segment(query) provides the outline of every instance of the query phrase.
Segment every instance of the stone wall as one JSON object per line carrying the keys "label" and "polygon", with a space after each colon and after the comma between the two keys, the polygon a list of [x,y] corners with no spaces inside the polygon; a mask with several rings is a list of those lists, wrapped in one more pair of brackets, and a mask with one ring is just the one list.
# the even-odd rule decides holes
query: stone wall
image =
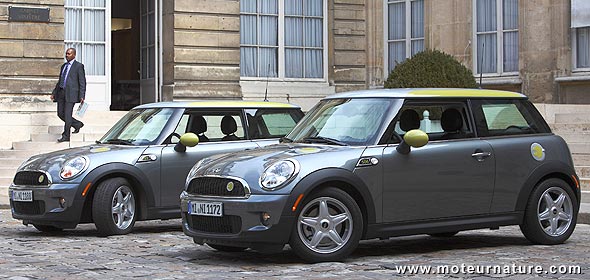
{"label": "stone wall", "polygon": [[334,84],[338,92],[343,91],[361,89],[367,88],[367,50],[369,46],[367,39],[367,25],[366,21],[367,13],[367,6],[364,2],[380,2],[378,1],[352,0],[334,0],[329,2],[329,11],[333,16],[333,20],[328,22],[329,42],[329,75],[330,83]]}
{"label": "stone wall", "polygon": [[[63,62],[64,44],[63,46],[64,30],[63,22],[64,18],[63,0],[15,0],[0,2],[0,66],[0,111],[30,111],[49,110],[53,108],[48,96],[56,83],[60,66]],[[8,6],[39,8],[50,8],[50,23],[8,21]]]}
{"label": "stone wall", "polygon": [[164,68],[165,96],[171,96],[175,100],[197,98],[241,98],[239,83],[240,76],[239,65],[240,60],[239,9],[239,0],[176,0],[163,2],[173,2],[173,7],[168,3],[166,9],[173,11],[173,16],[165,14],[164,24],[172,25],[173,29],[164,26],[164,34],[165,64]]}
{"label": "stone wall", "polygon": [[426,48],[437,49],[452,55],[459,61],[469,69],[473,69],[472,60],[472,20],[473,20],[471,0],[448,0],[446,1],[425,1],[425,44]]}
{"label": "stone wall", "polygon": [[[522,92],[531,98],[532,102],[543,103],[558,103],[557,86],[554,80],[559,71],[558,64],[559,57],[571,52],[569,36],[569,11],[570,7],[568,1],[546,1],[519,1],[519,24],[524,28],[520,28],[520,48],[519,53],[520,61],[520,70],[522,82]],[[562,67],[571,68],[571,59],[570,63],[562,64]]]}

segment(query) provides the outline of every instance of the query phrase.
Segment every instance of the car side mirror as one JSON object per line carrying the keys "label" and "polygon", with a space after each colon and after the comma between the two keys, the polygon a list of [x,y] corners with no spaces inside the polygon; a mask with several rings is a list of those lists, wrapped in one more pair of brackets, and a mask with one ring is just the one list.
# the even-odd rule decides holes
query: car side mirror
{"label": "car side mirror", "polygon": [[410,147],[418,148],[423,146],[427,144],[429,140],[428,136],[425,132],[418,129],[414,129],[409,131],[404,135],[403,140],[397,147],[397,151],[402,154],[408,154],[410,151]]}
{"label": "car side mirror", "polygon": [[180,137],[180,141],[175,145],[174,150],[177,152],[184,152],[186,151],[186,147],[192,147],[196,146],[199,142],[199,137],[195,134],[190,132],[184,134]]}

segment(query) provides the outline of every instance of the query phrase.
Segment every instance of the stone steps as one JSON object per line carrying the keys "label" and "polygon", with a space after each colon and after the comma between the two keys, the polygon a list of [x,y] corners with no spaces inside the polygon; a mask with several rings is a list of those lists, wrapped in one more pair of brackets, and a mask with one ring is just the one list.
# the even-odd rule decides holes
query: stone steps
{"label": "stone steps", "polygon": [[[81,132],[77,134],[71,134],[70,141],[79,142],[93,142],[102,138],[105,133],[83,133]],[[41,133],[32,133],[31,136],[31,142],[54,142],[62,135],[58,133],[55,134]]]}
{"label": "stone steps", "polygon": [[0,168],[11,167],[18,168],[22,163],[24,161],[19,158],[0,158]]}
{"label": "stone steps", "polygon": [[577,123],[575,124],[549,124],[553,133],[560,135],[563,134],[579,134],[590,133],[590,124],[581,124]]}
{"label": "stone steps", "polygon": [[[111,127],[111,125],[107,126],[103,125],[95,126],[85,125],[80,131],[80,133],[85,133],[100,134],[104,135]],[[47,130],[42,131],[45,133],[62,135],[61,134],[64,129],[63,125],[51,125],[53,126],[49,126],[48,125]]]}
{"label": "stone steps", "polygon": [[81,141],[75,141],[65,142],[59,143],[55,141],[47,142],[41,142],[23,141],[21,142],[17,142],[13,143],[13,147],[15,151],[20,150],[27,150],[41,152],[46,152],[53,151],[75,147],[84,146],[84,145],[93,144],[94,142],[89,143]]}
{"label": "stone steps", "polygon": [[555,115],[555,124],[590,124],[590,116],[587,115],[587,110],[583,112],[573,113],[559,113]]}
{"label": "stone steps", "polygon": [[557,135],[561,136],[567,143],[590,143],[590,133],[576,133],[578,134],[572,133],[562,133]]}
{"label": "stone steps", "polygon": [[568,143],[569,148],[571,153],[574,154],[590,154],[590,143]]}

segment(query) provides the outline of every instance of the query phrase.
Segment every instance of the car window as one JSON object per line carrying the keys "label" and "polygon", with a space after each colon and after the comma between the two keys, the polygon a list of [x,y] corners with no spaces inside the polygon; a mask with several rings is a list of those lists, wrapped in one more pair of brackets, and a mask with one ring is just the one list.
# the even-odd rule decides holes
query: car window
{"label": "car window", "polygon": [[298,109],[249,109],[246,110],[249,126],[249,134],[251,139],[256,139],[279,138],[284,136],[290,132],[295,126],[299,120],[303,117],[303,113]]}
{"label": "car window", "polygon": [[[188,110],[183,115],[175,131],[179,136],[189,132],[194,133],[199,136],[200,142],[233,141],[246,139],[242,119],[240,115],[240,111],[226,112],[192,111]],[[177,138],[170,139],[172,143],[179,142]]]}
{"label": "car window", "polygon": [[[469,138],[474,137],[474,133],[468,117],[466,103],[460,102],[455,102],[451,103],[445,102],[437,102],[431,103],[419,102],[407,102],[400,110],[395,119],[394,134],[391,142],[396,143],[401,139],[406,132],[415,129],[419,129],[428,134],[430,141],[460,139]],[[399,139],[395,134],[399,135]]]}
{"label": "car window", "polygon": [[286,137],[291,139],[296,142],[311,143],[325,143],[339,145],[364,146],[374,142],[377,137],[380,137],[380,131],[389,112],[397,106],[398,101],[388,98],[355,98],[349,99],[343,98],[341,99],[329,99],[320,101],[296,126]]}
{"label": "car window", "polygon": [[523,134],[546,133],[551,131],[541,116],[531,103],[525,100],[474,100],[472,104],[474,105],[474,114],[479,136],[493,136],[516,135]]}
{"label": "car window", "polygon": [[100,142],[104,143],[134,145],[149,145],[156,144],[157,140],[175,111],[175,109],[169,108],[149,108],[145,109],[136,109],[132,110],[116,123],[113,127],[100,141]]}

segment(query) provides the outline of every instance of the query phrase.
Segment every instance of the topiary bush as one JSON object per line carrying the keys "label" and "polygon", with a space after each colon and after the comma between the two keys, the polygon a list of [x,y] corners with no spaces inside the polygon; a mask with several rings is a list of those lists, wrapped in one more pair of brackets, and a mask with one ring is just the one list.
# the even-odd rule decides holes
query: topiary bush
{"label": "topiary bush", "polygon": [[385,88],[477,88],[476,81],[471,70],[465,67],[452,56],[443,52],[436,50],[426,50],[416,54],[412,57],[397,65],[394,70],[390,73],[385,83]]}

